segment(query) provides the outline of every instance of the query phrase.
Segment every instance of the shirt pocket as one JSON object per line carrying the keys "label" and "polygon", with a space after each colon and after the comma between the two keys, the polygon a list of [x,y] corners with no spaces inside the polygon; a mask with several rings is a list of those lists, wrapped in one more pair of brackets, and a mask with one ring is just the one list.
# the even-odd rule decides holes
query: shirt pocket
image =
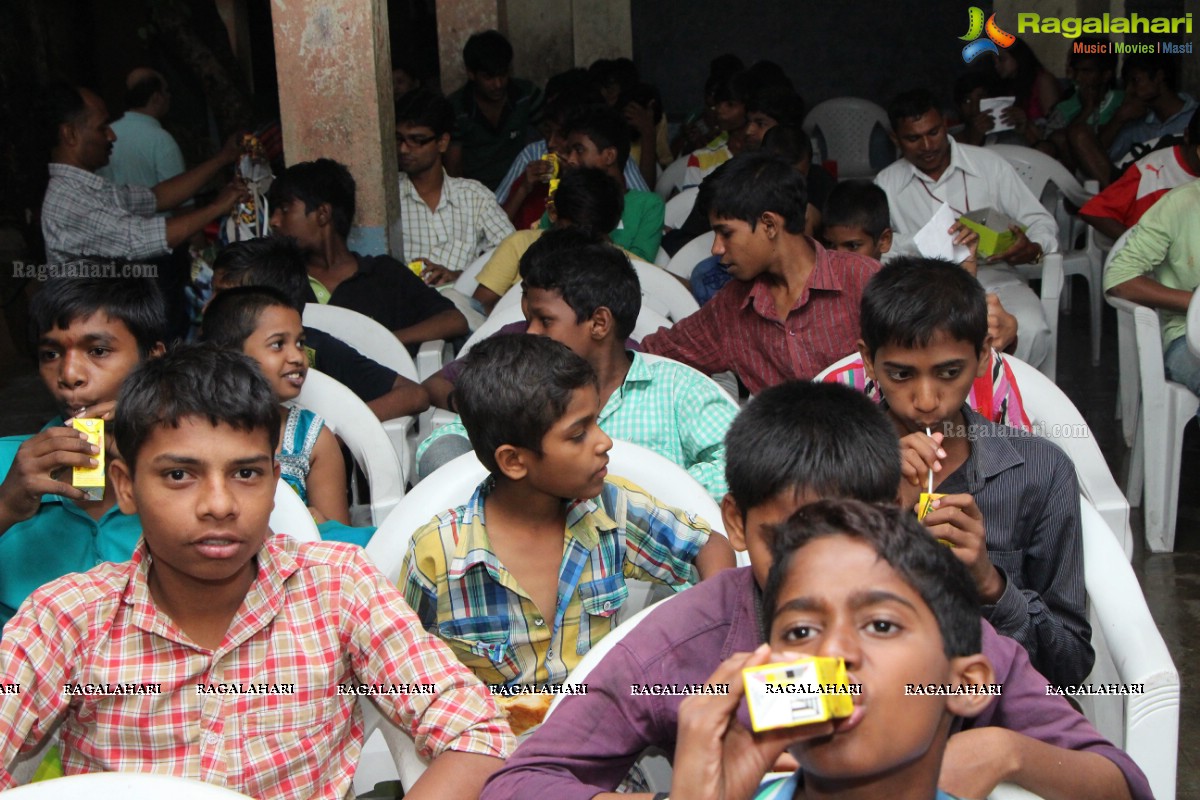
{"label": "shirt pocket", "polygon": [[493,615],[450,620],[439,624],[437,634],[450,645],[461,662],[471,669],[483,668],[498,670],[509,680],[514,679],[520,672],[513,654],[511,630],[506,616]]}
{"label": "shirt pocket", "polygon": [[592,627],[597,626],[597,632],[610,630],[612,619],[629,597],[629,588],[623,575],[616,574],[579,585],[581,604],[584,614],[580,621],[580,634],[577,645],[577,653],[581,655],[588,651],[594,638]]}

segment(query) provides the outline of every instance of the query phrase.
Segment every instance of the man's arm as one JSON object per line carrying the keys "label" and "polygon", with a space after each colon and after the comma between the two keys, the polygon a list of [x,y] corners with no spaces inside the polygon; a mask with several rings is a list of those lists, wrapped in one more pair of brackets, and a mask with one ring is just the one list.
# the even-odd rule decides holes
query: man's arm
{"label": "man's arm", "polygon": [[428,409],[430,404],[429,393],[423,384],[418,384],[397,374],[392,389],[386,393],[366,403],[379,420],[384,421],[406,416],[417,415]]}
{"label": "man's arm", "polygon": [[1058,253],[1058,227],[1053,217],[1033,194],[1012,168],[1005,163],[1006,169],[1002,169],[993,187],[996,194],[998,209],[1026,227],[1025,234],[1029,241],[1040,246],[1043,253]]}
{"label": "man's arm", "polygon": [[411,789],[404,794],[405,800],[443,800],[450,797],[467,798],[477,798],[489,777],[504,765],[504,761],[494,756],[448,750],[436,758],[424,772]]}
{"label": "man's arm", "polygon": [[165,221],[167,245],[172,249],[184,243],[195,234],[201,231],[211,222],[227,214],[244,198],[249,197],[243,185],[235,181],[224,187],[214,200],[206,206],[172,216]]}
{"label": "man's arm", "polygon": [[90,444],[82,432],[66,427],[53,427],[39,433],[20,443],[0,487],[0,537],[14,525],[32,518],[38,512],[43,494],[59,495],[78,501],[87,501],[86,493],[60,478],[68,477],[62,473],[73,467],[91,465],[98,448]]}
{"label": "man's arm", "polygon": [[1116,219],[1109,217],[1105,217],[1088,214],[1080,213],[1081,218],[1099,232],[1115,240],[1121,236],[1127,229],[1123,223]]}
{"label": "man's arm", "polygon": [[240,154],[240,135],[233,134],[218,153],[196,167],[158,184],[152,188],[156,201],[158,211],[169,211],[190,199],[213,179],[222,169],[236,161]]}
{"label": "man's arm", "polygon": [[736,367],[730,363],[727,356],[730,349],[721,342],[720,314],[728,303],[728,286],[721,291],[697,311],[668,328],[662,328],[642,340],[641,345],[644,352],[667,357],[686,364],[708,375],[730,370],[737,372]]}
{"label": "man's arm", "polygon": [[623,479],[611,479],[601,497],[606,510],[615,520],[623,517],[626,536],[625,567],[624,574],[628,577],[659,582],[681,591],[690,583],[693,569],[701,580],[736,564],[732,548],[721,534],[715,533],[707,522],[696,515],[662,504],[639,486]]}
{"label": "man's arm", "polygon": [[466,319],[462,313],[455,308],[442,311],[413,325],[392,331],[401,343],[407,345],[413,345],[440,339],[451,339],[465,335],[469,332],[469,327]]}
{"label": "man's arm", "polygon": [[1122,249],[1115,255],[1104,276],[1105,290],[1114,296],[1151,307],[1186,313],[1193,292],[1168,287],[1151,275],[1156,267],[1166,261],[1170,253],[1176,232],[1172,224],[1174,199],[1167,195],[1145,214],[1132,231]]}
{"label": "man's arm", "polygon": [[[681,383],[675,418],[686,469],[690,475],[703,485],[712,497],[719,503],[728,490],[725,474],[725,452],[724,437],[738,410],[736,405],[722,389],[710,380],[687,370],[690,375],[677,375]],[[676,368],[681,373],[686,371]]]}

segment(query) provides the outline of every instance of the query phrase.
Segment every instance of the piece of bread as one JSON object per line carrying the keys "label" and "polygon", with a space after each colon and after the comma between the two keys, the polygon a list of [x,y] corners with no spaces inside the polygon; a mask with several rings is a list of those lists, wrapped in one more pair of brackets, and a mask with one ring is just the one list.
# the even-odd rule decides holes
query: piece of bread
{"label": "piece of bread", "polygon": [[501,708],[507,716],[514,735],[519,736],[542,723],[554,698],[554,694],[524,694],[513,696],[499,696],[495,698]]}

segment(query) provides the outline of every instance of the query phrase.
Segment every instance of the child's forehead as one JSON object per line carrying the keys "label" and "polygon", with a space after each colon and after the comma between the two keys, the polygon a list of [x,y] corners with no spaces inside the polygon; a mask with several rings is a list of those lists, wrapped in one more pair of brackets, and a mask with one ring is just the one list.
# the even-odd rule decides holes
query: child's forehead
{"label": "child's forehead", "polygon": [[781,587],[779,598],[780,604],[799,595],[830,604],[864,606],[888,601],[892,597],[898,598],[917,610],[932,614],[919,592],[900,571],[885,559],[871,543],[859,537],[836,533],[818,536],[807,541],[796,550],[788,565],[787,575]]}
{"label": "child's forehead", "polygon": [[944,327],[938,327],[928,341],[922,344],[915,343],[905,344],[893,340],[885,342],[878,350],[875,357],[878,362],[898,358],[919,358],[923,360],[932,359],[938,362],[949,360],[977,360],[980,356],[973,342],[955,337],[951,331]]}
{"label": "child's forehead", "polygon": [[229,456],[231,452],[238,458],[247,459],[272,455],[270,444],[270,433],[266,427],[238,428],[225,421],[214,421],[205,416],[197,414],[186,414],[173,420],[161,419],[150,428],[138,457],[139,461],[165,453],[177,456],[196,457],[205,459],[216,455]]}
{"label": "child's forehead", "polygon": [[135,337],[124,321],[117,317],[111,316],[102,308],[90,313],[77,315],[69,320],[65,328],[60,326],[61,320],[56,320],[54,326],[42,334],[40,338],[44,341],[60,341],[64,339],[85,340],[105,338],[110,340],[125,341],[136,344]]}

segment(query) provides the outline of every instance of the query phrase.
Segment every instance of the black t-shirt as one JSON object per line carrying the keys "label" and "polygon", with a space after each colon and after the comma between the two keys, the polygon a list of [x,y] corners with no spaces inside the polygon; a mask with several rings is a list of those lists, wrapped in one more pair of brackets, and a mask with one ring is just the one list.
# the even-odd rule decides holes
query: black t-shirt
{"label": "black t-shirt", "polygon": [[314,367],[348,387],[365,403],[381,397],[393,388],[397,375],[394,371],[363,355],[357,350],[326,332],[305,327],[306,345],[316,353]]}
{"label": "black t-shirt", "polygon": [[[404,265],[390,256],[363,256],[355,253],[358,264],[358,272],[337,286],[331,295],[330,304],[351,309],[370,317],[392,331],[410,327],[442,312],[456,308],[453,303],[425,283]],[[314,294],[309,302],[317,302]]]}

